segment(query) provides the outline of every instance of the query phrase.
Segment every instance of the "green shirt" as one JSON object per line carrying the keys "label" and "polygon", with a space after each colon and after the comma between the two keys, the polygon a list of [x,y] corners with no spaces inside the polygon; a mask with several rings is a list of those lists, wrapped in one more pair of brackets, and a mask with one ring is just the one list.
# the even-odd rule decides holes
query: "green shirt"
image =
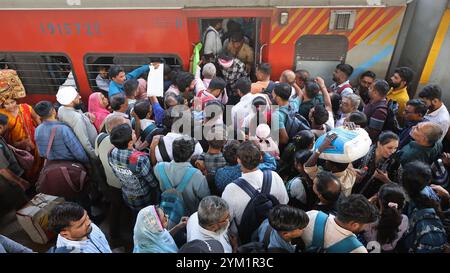
{"label": "green shirt", "polygon": [[400,150],[400,161],[402,165],[406,164],[410,162],[418,160],[426,163],[430,164],[439,157],[442,152],[443,146],[440,141],[436,143],[433,147],[428,147],[422,146],[418,144],[414,140]]}

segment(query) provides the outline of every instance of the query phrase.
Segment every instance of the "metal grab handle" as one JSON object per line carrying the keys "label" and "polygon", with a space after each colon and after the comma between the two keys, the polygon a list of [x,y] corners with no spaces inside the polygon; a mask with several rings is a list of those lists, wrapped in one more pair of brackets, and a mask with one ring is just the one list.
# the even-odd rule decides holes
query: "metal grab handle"
{"label": "metal grab handle", "polygon": [[262,63],[262,52],[264,48],[264,47],[268,46],[268,44],[264,44],[260,47],[259,56],[260,54],[259,58],[260,56],[259,61],[259,63]]}

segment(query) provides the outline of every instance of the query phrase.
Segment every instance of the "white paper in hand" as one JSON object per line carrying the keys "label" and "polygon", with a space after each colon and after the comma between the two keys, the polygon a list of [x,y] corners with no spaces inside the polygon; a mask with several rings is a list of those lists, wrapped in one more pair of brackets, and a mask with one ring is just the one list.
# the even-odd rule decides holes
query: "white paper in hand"
{"label": "white paper in hand", "polygon": [[161,97],[163,96],[164,88],[163,80],[164,64],[159,64],[159,66],[156,70],[153,65],[150,66],[150,70],[148,75],[147,84],[147,95],[148,97],[153,96]]}

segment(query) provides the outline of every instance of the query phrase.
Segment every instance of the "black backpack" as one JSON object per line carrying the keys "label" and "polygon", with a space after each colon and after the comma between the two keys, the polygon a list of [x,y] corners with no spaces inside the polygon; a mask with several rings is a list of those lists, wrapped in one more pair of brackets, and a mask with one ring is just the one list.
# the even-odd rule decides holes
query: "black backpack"
{"label": "black backpack", "polygon": [[279,203],[278,199],[272,195],[270,193],[272,182],[272,170],[265,170],[263,173],[263,184],[260,192],[253,188],[247,181],[242,178],[238,178],[233,182],[249,195],[251,199],[247,205],[243,213],[241,222],[238,228],[239,236],[242,244],[250,242],[253,233],[268,216],[271,209]]}
{"label": "black backpack", "polygon": [[291,110],[291,109],[287,110],[285,109],[279,108],[280,112],[286,115],[286,119],[285,128],[290,140],[291,140],[301,131],[306,130],[310,130],[310,125],[308,121],[299,113]]}
{"label": "black backpack", "polygon": [[276,83],[272,81],[269,81],[269,83],[267,87],[262,89],[261,92],[262,94],[266,94],[269,98],[271,100],[273,99],[272,95],[272,91],[273,91],[276,85]]}

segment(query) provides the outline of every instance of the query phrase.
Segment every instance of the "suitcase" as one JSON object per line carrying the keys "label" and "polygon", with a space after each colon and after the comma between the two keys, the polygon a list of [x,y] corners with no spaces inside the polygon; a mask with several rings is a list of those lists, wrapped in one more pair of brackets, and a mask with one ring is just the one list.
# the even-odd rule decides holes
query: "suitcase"
{"label": "suitcase", "polygon": [[50,231],[48,225],[48,220],[49,214],[53,207],[60,203],[64,202],[64,198],[40,193],[39,192],[32,200],[26,204],[23,208],[16,212],[16,216],[18,221],[22,227],[30,237],[33,242],[41,244],[45,244],[56,236],[55,232]]}

